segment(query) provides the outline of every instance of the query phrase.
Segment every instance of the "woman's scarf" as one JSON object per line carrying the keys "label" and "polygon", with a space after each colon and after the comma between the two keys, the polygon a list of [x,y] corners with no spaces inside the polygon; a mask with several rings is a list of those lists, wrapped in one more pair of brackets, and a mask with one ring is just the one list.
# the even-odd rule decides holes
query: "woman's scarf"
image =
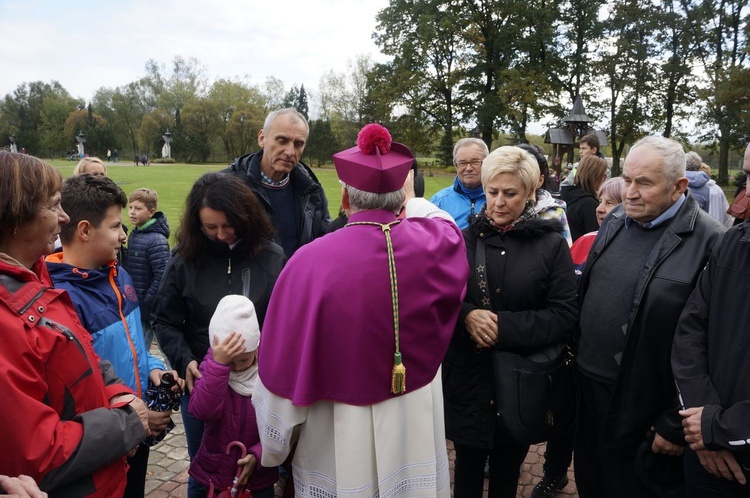
{"label": "woman's scarf", "polygon": [[538,214],[534,208],[535,203],[531,200],[528,200],[524,209],[520,216],[510,223],[503,226],[496,225],[489,215],[486,210],[486,205],[482,207],[485,219],[489,226],[501,233],[505,233],[514,229],[518,225],[528,220],[537,218]]}

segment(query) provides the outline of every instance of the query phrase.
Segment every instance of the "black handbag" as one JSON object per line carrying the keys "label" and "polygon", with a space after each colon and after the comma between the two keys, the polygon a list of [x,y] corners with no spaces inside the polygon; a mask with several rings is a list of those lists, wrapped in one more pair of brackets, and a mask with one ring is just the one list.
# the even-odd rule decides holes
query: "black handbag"
{"label": "black handbag", "polygon": [[508,351],[493,351],[492,355],[497,404],[497,415],[501,423],[517,444],[534,444],[554,439],[571,430],[576,420],[577,406],[577,393],[572,352],[567,345],[561,344],[548,347],[529,356],[524,356]]}
{"label": "black handbag", "polygon": [[[525,355],[505,350],[492,350],[492,356],[497,412],[497,417],[515,443],[522,445],[534,444],[558,438],[573,428],[576,419],[578,402],[578,391],[576,383],[573,348],[567,343],[548,346]],[[480,291],[483,295],[482,303],[489,309],[490,302],[486,274],[486,251],[484,242],[480,238],[477,242],[476,265]]]}

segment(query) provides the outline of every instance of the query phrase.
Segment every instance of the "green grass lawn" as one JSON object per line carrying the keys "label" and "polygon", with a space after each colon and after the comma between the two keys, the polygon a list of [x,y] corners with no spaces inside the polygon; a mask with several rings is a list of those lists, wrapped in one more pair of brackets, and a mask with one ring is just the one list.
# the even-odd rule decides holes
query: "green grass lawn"
{"label": "green grass lawn", "polygon": [[[199,165],[178,164],[170,165],[135,166],[131,163],[122,162],[108,164],[107,173],[128,195],[135,189],[144,187],[156,190],[159,197],[159,210],[165,213],[171,229],[170,244],[174,245],[174,235],[179,225],[187,195],[195,180],[205,173],[224,169],[227,164]],[[332,219],[337,217],[340,203],[340,185],[335,171],[331,166],[313,169],[326,193],[329,203],[329,209]],[[429,198],[437,191],[453,183],[453,175],[440,174],[432,177],[425,177],[425,197]],[[71,175],[76,163],[63,160],[47,160],[59,170],[65,178]],[[127,216],[127,210],[123,210],[123,222],[131,228]]]}

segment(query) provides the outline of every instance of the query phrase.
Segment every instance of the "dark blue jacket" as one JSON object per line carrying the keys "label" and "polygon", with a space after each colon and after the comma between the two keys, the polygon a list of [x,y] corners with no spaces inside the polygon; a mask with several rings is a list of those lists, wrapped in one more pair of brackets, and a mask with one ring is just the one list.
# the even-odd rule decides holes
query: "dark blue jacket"
{"label": "dark blue jacket", "polygon": [[[327,233],[331,221],[328,209],[328,202],[323,188],[311,169],[304,162],[300,162],[290,171],[290,185],[294,192],[296,218],[298,222],[297,231],[297,248],[298,248]],[[274,226],[277,226],[272,206],[262,186],[260,162],[263,154],[263,150],[239,157],[227,168],[220,172],[234,174],[243,179],[256,195],[260,201]],[[281,240],[277,238],[275,242],[280,244]]]}
{"label": "dark blue jacket", "polygon": [[128,255],[124,266],[132,278],[144,320],[150,321],[152,306],[167,262],[170,256],[168,240],[170,232],[166,217],[162,212],[156,212],[153,218],[140,228],[132,228],[128,238]]}

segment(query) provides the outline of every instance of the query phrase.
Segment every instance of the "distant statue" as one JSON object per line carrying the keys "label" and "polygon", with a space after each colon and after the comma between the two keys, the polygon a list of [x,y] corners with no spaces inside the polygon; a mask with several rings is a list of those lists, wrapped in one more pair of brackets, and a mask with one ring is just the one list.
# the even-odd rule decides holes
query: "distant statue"
{"label": "distant statue", "polygon": [[18,152],[17,143],[16,145],[15,135],[10,135],[12,136],[8,137],[10,144],[10,152],[16,153]]}
{"label": "distant statue", "polygon": [[162,139],[164,142],[162,149],[162,158],[171,158],[171,147],[172,135],[168,128],[164,134],[163,133]]}
{"label": "distant statue", "polygon": [[79,142],[77,145],[78,153],[79,157],[83,158],[85,154],[84,147],[84,146],[82,142]]}

